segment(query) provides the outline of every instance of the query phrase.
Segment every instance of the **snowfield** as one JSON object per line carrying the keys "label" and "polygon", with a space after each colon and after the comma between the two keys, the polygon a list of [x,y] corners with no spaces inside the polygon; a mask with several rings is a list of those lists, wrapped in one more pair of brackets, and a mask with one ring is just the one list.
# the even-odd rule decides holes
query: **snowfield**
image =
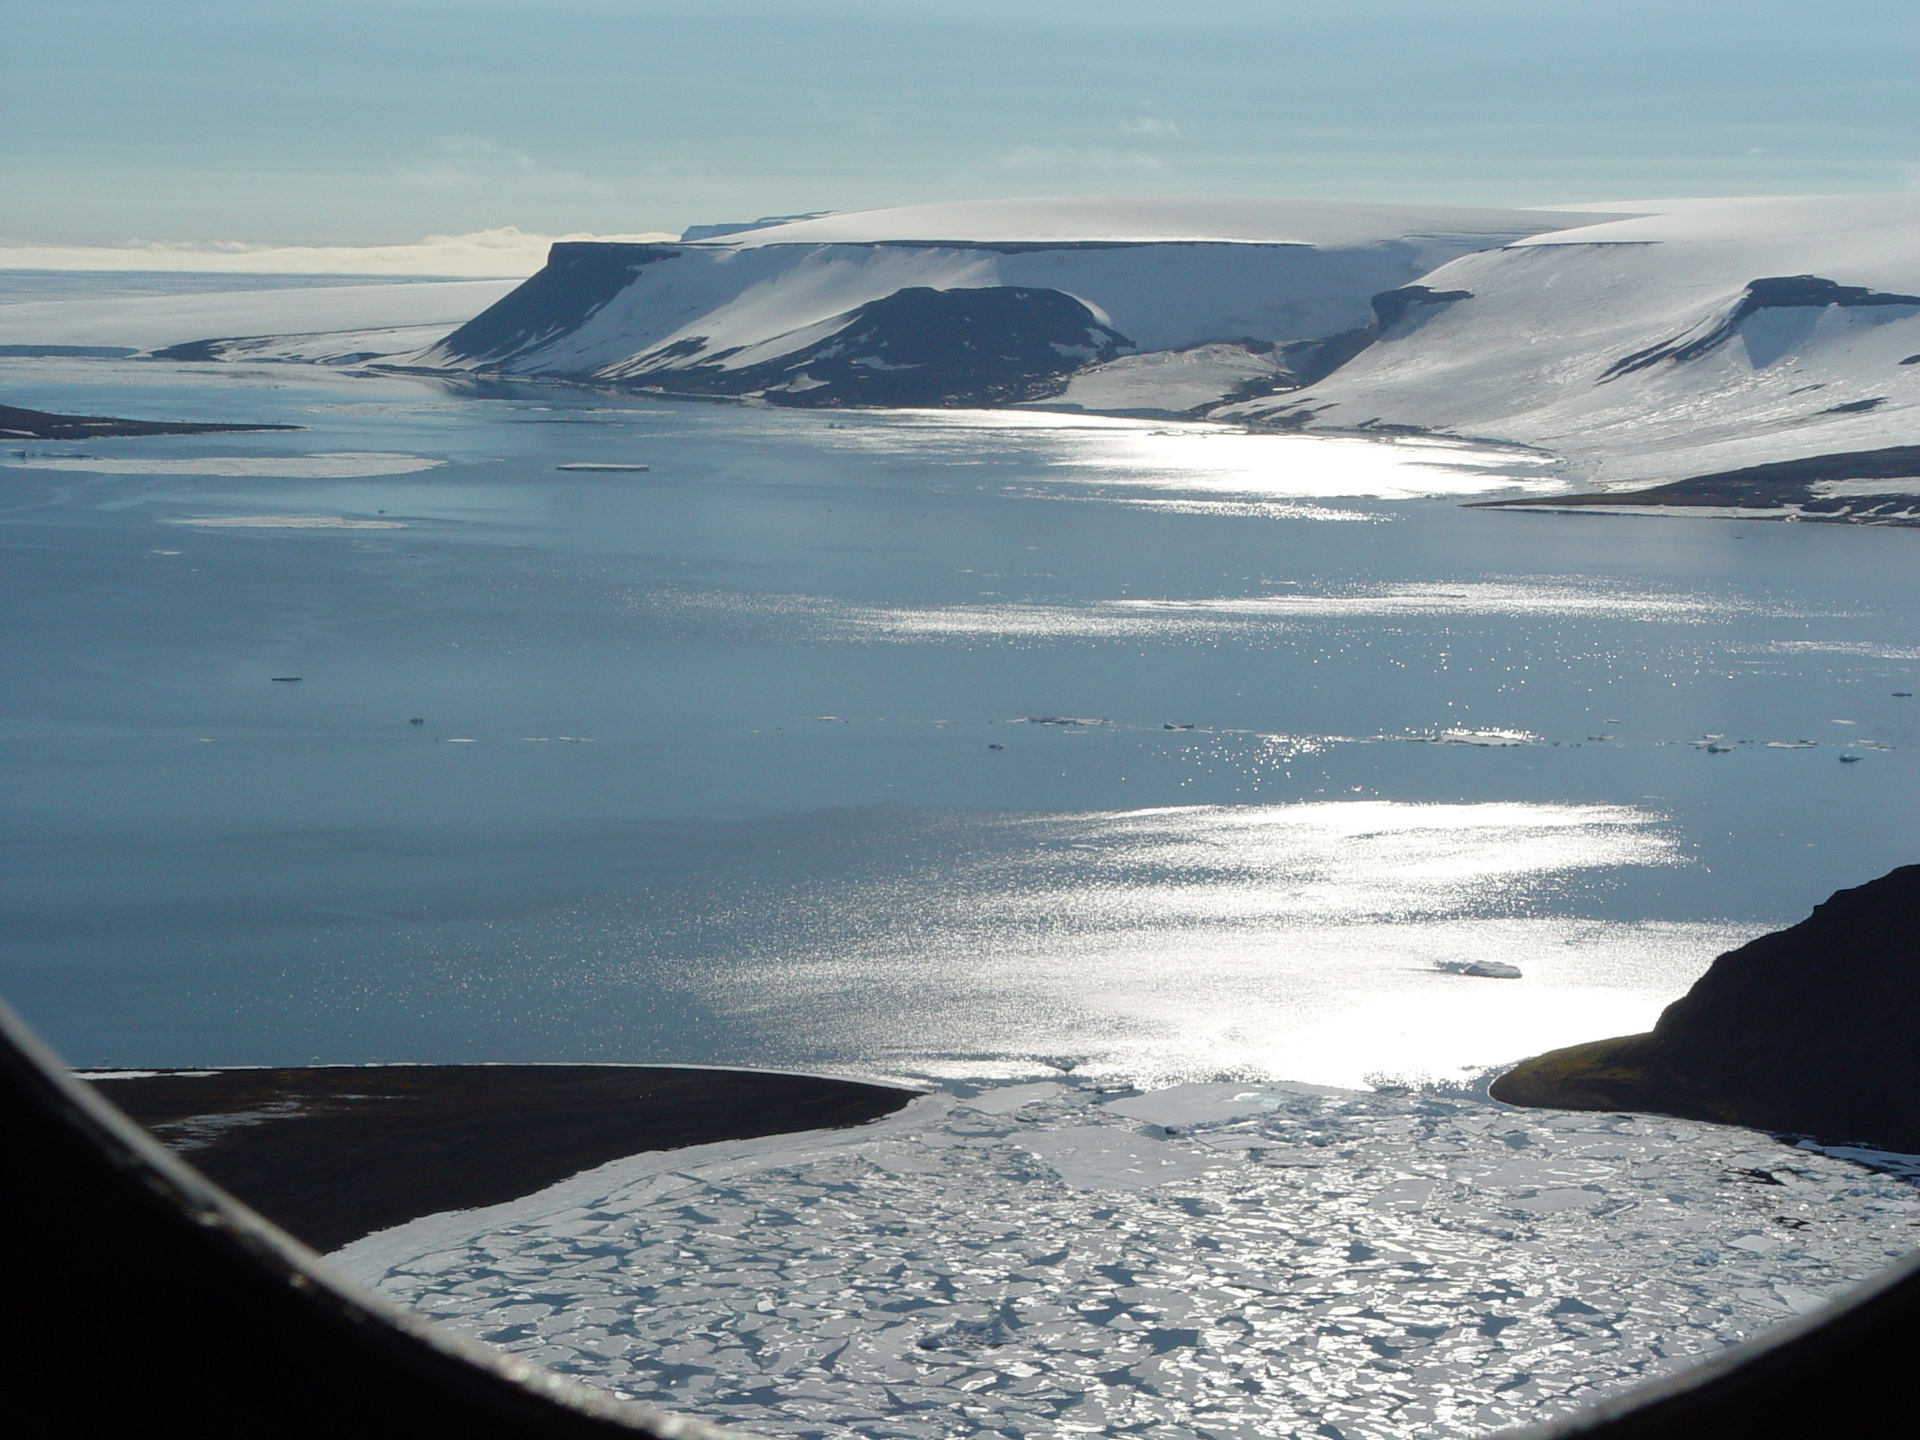
{"label": "snowfield", "polygon": [[[1465,297],[1413,307],[1336,374],[1294,394],[1215,409],[1215,418],[1331,426],[1410,425],[1531,444],[1559,453],[1603,486],[1639,485],[1787,459],[1881,447],[1920,440],[1920,257],[1920,197],[1899,195],[1656,202],[1662,213],[1540,235],[1450,262],[1420,282],[1432,291]],[[1831,283],[1768,287],[1755,282],[1800,278]]]}

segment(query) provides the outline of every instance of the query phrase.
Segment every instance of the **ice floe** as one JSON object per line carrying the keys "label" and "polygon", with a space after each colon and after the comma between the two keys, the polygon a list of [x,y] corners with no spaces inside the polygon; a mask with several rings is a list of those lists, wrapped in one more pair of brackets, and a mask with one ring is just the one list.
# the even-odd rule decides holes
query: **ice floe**
{"label": "ice floe", "polygon": [[596,1385],[772,1436],[938,1437],[1142,1432],[1169,1438],[1323,1433],[1359,1437],[1470,1436],[1564,1411],[1811,1310],[1912,1246],[1920,1196],[1901,1179],[1848,1162],[1887,1158],[1790,1149],[1753,1133],[1658,1117],[1514,1111],[1469,1095],[1210,1082],[1122,1098],[1068,1080],[925,1098],[871,1127],[703,1147],[617,1162],[510,1205],[426,1219],[358,1242],[332,1257],[351,1274],[471,1335]]}
{"label": "ice floe", "polygon": [[206,529],[285,529],[314,530],[318,529],[387,530],[407,528],[405,522],[330,516],[258,515],[175,519],[166,522]]}
{"label": "ice floe", "polygon": [[73,471],[102,474],[315,479],[355,478],[413,473],[439,467],[445,461],[418,455],[378,452],[335,452],[300,455],[232,455],[174,458],[143,456],[64,456],[0,462],[40,470]]}

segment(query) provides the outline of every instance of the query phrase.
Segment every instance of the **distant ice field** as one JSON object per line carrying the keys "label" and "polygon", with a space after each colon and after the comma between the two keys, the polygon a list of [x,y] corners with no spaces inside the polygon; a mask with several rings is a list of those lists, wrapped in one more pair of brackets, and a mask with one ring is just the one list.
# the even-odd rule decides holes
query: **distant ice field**
{"label": "distant ice field", "polygon": [[[1915,584],[1908,534],[1738,523],[1665,526],[1461,510],[1459,496],[1551,490],[1553,467],[1531,452],[1450,444],[1246,435],[1215,427],[1026,413],[801,413],[244,365],[0,360],[8,403],[81,413],[302,424],[301,431],[14,445],[1,455],[0,817],[9,844],[0,986],[76,1062],[125,1066],[338,1060],[619,1060],[772,1065],[953,1084],[1073,1073],[1117,1084],[1433,1079],[1450,1083],[1559,1042],[1644,1028],[1719,951],[1913,855]],[[1483,958],[1519,967],[1517,981],[1461,974]]]}

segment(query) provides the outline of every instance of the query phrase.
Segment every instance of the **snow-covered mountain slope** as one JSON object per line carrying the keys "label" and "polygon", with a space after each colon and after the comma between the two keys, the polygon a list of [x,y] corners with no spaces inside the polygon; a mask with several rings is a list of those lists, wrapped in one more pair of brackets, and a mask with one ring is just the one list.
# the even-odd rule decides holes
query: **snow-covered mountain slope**
{"label": "snow-covered mountain slope", "polygon": [[[1371,323],[1371,296],[1401,287],[1456,257],[1575,221],[1562,213],[1242,200],[1119,198],[983,202],[828,215],[678,245],[557,245],[546,271],[411,362],[429,368],[575,378],[701,393],[760,393],[790,403],[864,403],[873,386],[847,387],[811,363],[826,345],[848,375],[893,365],[884,352],[913,340],[889,326],[921,323],[909,306],[892,315],[864,308],[907,291],[1001,290],[1026,297],[995,307],[996,321],[1033,333],[1057,322],[1063,299],[1083,308],[1106,339],[1079,357],[1081,365],[1123,350],[1157,351],[1235,339],[1285,345],[1356,330]],[[1014,357],[1035,352],[1010,338],[1001,379],[1006,394],[1019,399],[1055,380],[1064,368],[1050,359],[1035,370]],[[903,403],[979,403],[970,387],[946,393],[929,383]],[[969,322],[987,351],[983,314]]]}
{"label": "snow-covered mountain slope", "polygon": [[[329,286],[303,286],[0,304],[0,346],[110,346],[146,350],[232,337],[272,338],[274,344],[254,347],[278,358],[314,358],[356,350],[391,354],[418,349],[506,295],[520,282],[510,279],[452,281],[409,281]],[[337,343],[325,337],[352,336]]]}
{"label": "snow-covered mountain slope", "polygon": [[1376,340],[1333,374],[1295,393],[1219,407],[1217,418],[1318,427],[1413,426],[1527,443],[1554,451],[1604,487],[1642,485],[1778,462],[1912,444],[1920,432],[1920,197],[1892,195],[1650,202],[1609,208],[1658,212],[1531,237],[1451,261],[1420,281],[1427,294],[1383,321]]}

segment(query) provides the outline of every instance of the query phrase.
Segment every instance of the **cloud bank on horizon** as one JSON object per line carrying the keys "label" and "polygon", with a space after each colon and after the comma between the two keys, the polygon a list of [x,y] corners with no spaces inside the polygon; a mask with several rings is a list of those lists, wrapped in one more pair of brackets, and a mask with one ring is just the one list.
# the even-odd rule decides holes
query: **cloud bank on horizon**
{"label": "cloud bank on horizon", "polygon": [[654,241],[678,238],[666,232],[550,235],[526,232],[510,226],[458,235],[430,235],[417,242],[381,245],[279,246],[226,242],[168,242],[134,241],[112,246],[0,245],[0,269],[275,274],[347,274],[493,278],[530,276],[545,263],[549,246],[556,241]]}
{"label": "cloud bank on horizon", "polygon": [[26,251],[148,248],[145,268],[412,269],[402,256],[256,258],[275,249],[450,247],[448,260],[416,257],[435,274],[475,274],[503,223],[544,235],[652,232],[773,213],[864,209],[942,200],[1093,193],[1202,194],[1510,206],[1648,195],[1828,193],[1914,189],[1920,182],[1920,115],[1910,103],[1920,39],[1910,0],[1569,0],[1464,0],[1443,7],[1406,0],[1194,0],[1176,9],[1139,0],[894,0],[706,0],[407,0],[174,0],[14,0],[0,66],[0,182],[10,199],[0,241],[17,267]]}

